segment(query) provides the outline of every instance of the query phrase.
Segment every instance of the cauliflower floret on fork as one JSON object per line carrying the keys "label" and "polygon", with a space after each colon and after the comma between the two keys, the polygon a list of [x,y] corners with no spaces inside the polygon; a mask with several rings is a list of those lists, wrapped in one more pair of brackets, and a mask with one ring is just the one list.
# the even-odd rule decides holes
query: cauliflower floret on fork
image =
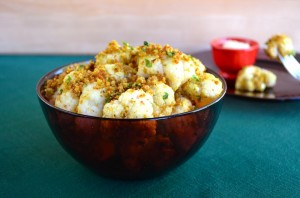
{"label": "cauliflower floret on fork", "polygon": [[270,58],[275,59],[279,59],[279,55],[281,55],[283,57],[289,55],[295,55],[295,51],[292,40],[291,38],[283,34],[277,34],[273,36],[266,42],[265,54],[266,53]]}

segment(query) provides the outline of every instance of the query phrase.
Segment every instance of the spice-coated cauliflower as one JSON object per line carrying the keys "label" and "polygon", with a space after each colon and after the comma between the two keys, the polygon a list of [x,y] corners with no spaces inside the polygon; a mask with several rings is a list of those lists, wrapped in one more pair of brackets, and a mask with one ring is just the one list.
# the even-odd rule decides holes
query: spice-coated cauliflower
{"label": "spice-coated cauliflower", "polygon": [[71,83],[76,79],[78,75],[80,75],[81,74],[76,71],[73,71],[63,78],[63,81],[59,88],[56,91],[54,95],[55,99],[55,106],[56,106],[63,109],[68,111],[75,112],[79,101],[79,99],[78,95],[77,95],[68,88]]}
{"label": "spice-coated cauliflower", "polygon": [[235,89],[239,90],[250,91],[257,91],[261,92],[265,90],[267,88],[274,87],[276,83],[277,78],[275,74],[272,72],[262,68],[255,66],[247,66],[249,67],[244,67],[238,74],[235,85]]}
{"label": "spice-coated cauliflower", "polygon": [[191,101],[187,98],[183,96],[181,96],[176,99],[176,103],[173,108],[173,114],[183,113],[186,112],[190,111],[194,109],[194,107]]}
{"label": "spice-coated cauliflower", "polygon": [[150,94],[145,92],[142,90],[138,90],[128,89],[126,92],[122,93],[118,99],[119,100],[114,100],[104,105],[103,113],[103,117],[116,118],[149,118],[153,117],[153,98]]}
{"label": "spice-coated cauliflower", "polygon": [[222,92],[223,88],[222,84],[219,79],[214,76],[214,75],[207,73],[203,73],[200,78],[196,76],[194,76],[183,85],[182,88],[183,95],[185,95],[193,101],[197,102],[195,101],[201,100],[204,98],[214,98],[216,97]]}
{"label": "spice-coated cauliflower", "polygon": [[104,96],[105,90],[105,88],[97,89],[96,83],[92,83],[88,85],[87,85],[83,88],[82,93],[79,99],[79,103],[77,107],[77,113],[88,115],[101,117],[102,115],[102,110],[104,105],[105,99],[105,94]]}
{"label": "spice-coated cauliflower", "polygon": [[197,59],[167,45],[163,46],[146,42],[143,45],[134,47],[124,42],[122,46],[115,41],[111,41],[105,50],[96,55],[96,60],[86,63],[69,65],[61,74],[47,81],[45,85],[44,94],[55,106],[73,112],[92,116],[112,118],[147,118],[164,116],[189,111],[207,104],[213,101],[222,93],[223,89],[221,81],[211,74],[207,73],[204,65]]}
{"label": "spice-coated cauliflower", "polygon": [[266,46],[265,51],[268,56],[273,59],[278,59],[279,54],[283,57],[289,55],[294,55],[295,53],[294,47],[291,38],[285,35],[281,34],[278,34],[273,36],[266,42]]}
{"label": "spice-coated cauliflower", "polygon": [[172,110],[175,103],[175,95],[173,89],[169,86],[161,82],[151,87],[153,94],[153,99],[154,105],[153,103],[154,111],[154,117],[156,117],[170,115],[172,114]]}

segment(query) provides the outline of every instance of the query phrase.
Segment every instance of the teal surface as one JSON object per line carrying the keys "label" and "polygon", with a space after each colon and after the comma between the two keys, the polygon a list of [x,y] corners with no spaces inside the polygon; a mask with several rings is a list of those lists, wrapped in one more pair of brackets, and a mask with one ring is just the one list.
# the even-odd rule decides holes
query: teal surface
{"label": "teal surface", "polygon": [[262,101],[226,96],[220,117],[211,135],[206,143],[191,159],[175,170],[161,177],[149,180],[139,181],[122,181],[106,179],[92,173],[70,157],[57,142],[46,122],[39,105],[35,90],[36,83],[42,75],[55,68],[71,62],[86,60],[92,56],[4,56],[0,57],[0,155],[0,197],[300,197],[300,101]]}

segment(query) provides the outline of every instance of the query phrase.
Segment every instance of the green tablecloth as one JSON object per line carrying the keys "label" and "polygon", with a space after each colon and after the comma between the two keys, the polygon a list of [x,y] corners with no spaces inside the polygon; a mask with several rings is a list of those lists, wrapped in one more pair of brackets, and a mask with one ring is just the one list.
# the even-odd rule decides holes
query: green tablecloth
{"label": "green tablecloth", "polygon": [[285,101],[277,102],[252,100],[229,96],[225,97],[222,112],[214,130],[205,145],[189,160],[177,169],[161,177],[150,180],[138,181],[122,181],[106,179],[96,175],[85,168],[68,155],[57,142],[48,126],[40,108],[35,91],[36,83],[43,74],[63,64],[88,59],[92,56],[2,56],[0,58],[0,88],[1,92],[0,107],[0,197],[300,197],[300,101]]}

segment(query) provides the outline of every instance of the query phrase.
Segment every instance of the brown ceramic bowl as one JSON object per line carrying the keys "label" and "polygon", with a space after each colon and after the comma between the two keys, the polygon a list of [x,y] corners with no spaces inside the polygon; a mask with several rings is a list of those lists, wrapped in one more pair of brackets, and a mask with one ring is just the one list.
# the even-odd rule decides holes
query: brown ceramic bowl
{"label": "brown ceramic bowl", "polygon": [[213,129],[218,119],[222,104],[222,99],[225,94],[227,88],[224,79],[214,72],[208,69],[208,71],[221,79],[223,84],[224,90],[219,98],[210,104],[198,109],[188,112],[180,114],[156,118],[140,119],[113,119],[96,117],[77,114],[66,111],[56,107],[50,104],[40,92],[46,80],[52,78],[56,75],[60,74],[66,66],[64,66],[48,73],[39,80],[36,90],[43,112],[52,131],[62,147],[78,161],[87,167],[103,176],[122,179],[143,179],[153,177],[161,174],[181,164],[194,154],[203,144]]}

